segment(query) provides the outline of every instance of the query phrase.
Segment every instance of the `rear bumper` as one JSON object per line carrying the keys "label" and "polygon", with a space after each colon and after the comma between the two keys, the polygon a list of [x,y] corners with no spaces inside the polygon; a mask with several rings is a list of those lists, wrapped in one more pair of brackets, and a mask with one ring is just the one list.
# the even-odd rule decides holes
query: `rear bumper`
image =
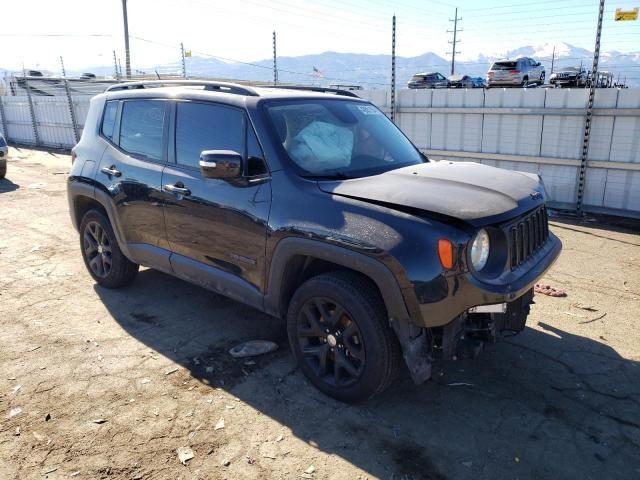
{"label": "rear bumper", "polygon": [[553,264],[560,254],[562,247],[560,240],[550,232],[548,241],[541,247],[539,251],[512,271],[505,273],[496,279],[488,280],[482,280],[469,273],[446,277],[446,286],[448,293],[441,301],[420,304],[418,309],[420,317],[416,323],[428,328],[444,326],[462,313],[475,306],[493,304],[513,301],[528,292]]}
{"label": "rear bumper", "polygon": [[517,77],[512,79],[490,80],[487,83],[488,86],[517,86],[521,85],[522,81],[519,77]]}

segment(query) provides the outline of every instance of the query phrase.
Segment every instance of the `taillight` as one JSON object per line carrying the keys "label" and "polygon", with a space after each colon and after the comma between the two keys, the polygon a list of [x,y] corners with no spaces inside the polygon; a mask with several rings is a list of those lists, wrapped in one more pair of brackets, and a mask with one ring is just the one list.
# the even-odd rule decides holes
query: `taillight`
{"label": "taillight", "polygon": [[72,149],[71,154],[71,160],[72,166],[75,161],[77,157],[77,155],[74,149],[73,151]]}
{"label": "taillight", "polygon": [[520,71],[518,70],[511,70],[510,73],[511,75],[515,75],[520,73]]}

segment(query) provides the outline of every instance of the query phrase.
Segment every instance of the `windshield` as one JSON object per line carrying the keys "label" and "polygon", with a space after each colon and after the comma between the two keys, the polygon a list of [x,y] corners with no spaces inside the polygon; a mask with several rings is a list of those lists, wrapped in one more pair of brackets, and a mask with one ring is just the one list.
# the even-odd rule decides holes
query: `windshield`
{"label": "windshield", "polygon": [[370,104],[346,100],[322,99],[305,99],[270,102],[266,107],[280,142],[291,160],[302,170],[304,176],[348,178],[378,174],[401,167],[422,163],[427,160],[387,117],[378,109]]}
{"label": "windshield", "polygon": [[495,62],[491,68],[491,70],[508,70],[515,69],[517,65],[517,62],[513,61],[506,61],[504,62]]}

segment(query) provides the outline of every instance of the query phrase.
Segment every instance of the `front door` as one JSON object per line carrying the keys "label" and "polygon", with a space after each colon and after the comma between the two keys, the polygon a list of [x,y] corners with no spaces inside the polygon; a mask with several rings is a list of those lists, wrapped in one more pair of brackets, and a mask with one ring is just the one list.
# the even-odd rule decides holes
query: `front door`
{"label": "front door", "polygon": [[[174,272],[187,279],[234,297],[242,297],[247,286],[259,293],[263,287],[267,223],[271,199],[271,185],[259,144],[243,110],[219,104],[177,101],[175,105],[173,136],[170,140],[170,162],[164,171],[162,180],[165,202],[165,220],[168,239],[172,253],[171,262]],[[244,175],[242,179],[231,181],[205,178],[200,174],[199,163],[200,153],[205,150],[232,150],[242,154],[244,159]],[[251,299],[241,298],[251,304]]]}

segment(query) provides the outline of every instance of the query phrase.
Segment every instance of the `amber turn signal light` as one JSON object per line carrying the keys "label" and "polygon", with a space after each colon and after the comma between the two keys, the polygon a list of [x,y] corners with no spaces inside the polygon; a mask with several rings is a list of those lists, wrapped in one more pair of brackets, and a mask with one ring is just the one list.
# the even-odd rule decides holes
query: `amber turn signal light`
{"label": "amber turn signal light", "polygon": [[445,269],[453,269],[453,245],[449,240],[445,239],[438,239],[438,253],[440,261],[442,265]]}

